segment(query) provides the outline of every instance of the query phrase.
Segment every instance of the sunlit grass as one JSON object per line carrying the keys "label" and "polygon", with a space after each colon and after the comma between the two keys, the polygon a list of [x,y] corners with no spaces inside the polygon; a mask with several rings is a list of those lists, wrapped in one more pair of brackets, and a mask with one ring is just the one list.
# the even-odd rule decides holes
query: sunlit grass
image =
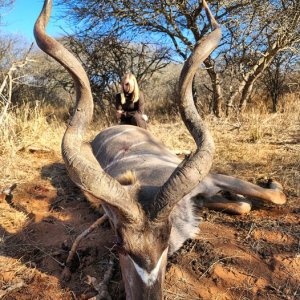
{"label": "sunlit grass", "polygon": [[[274,114],[270,113],[261,104],[258,109],[252,108],[238,116],[234,115],[229,118],[218,119],[211,116],[206,116],[206,121],[209,125],[216,144],[216,151],[213,169],[239,175],[250,178],[268,174],[280,177],[285,182],[292,185],[294,191],[300,190],[296,182],[299,178],[297,171],[299,164],[297,157],[299,138],[299,129],[300,103],[298,95],[288,95],[284,100],[284,111]],[[57,158],[61,157],[60,150],[61,140],[68,120],[61,118],[64,114],[61,108],[56,108],[44,103],[37,102],[33,105],[25,104],[9,111],[0,129],[0,162],[2,166],[2,176],[0,184],[4,185],[9,183],[13,180],[28,180],[35,165],[29,161],[31,152],[45,153],[50,152]],[[160,114],[158,109],[163,103],[153,103],[149,126],[149,130],[165,144],[170,150],[195,150],[195,144],[179,116],[174,112],[169,116],[164,112]],[[93,124],[87,133],[86,140],[92,139],[105,125],[106,118],[95,117]],[[39,165],[37,160],[35,166]]]}
{"label": "sunlit grass", "polygon": [[[267,107],[252,108],[239,115],[218,119],[212,116],[205,117],[214,138],[216,149],[212,171],[228,174],[254,182],[261,177],[273,177],[282,183],[290,201],[297,202],[296,198],[300,195],[299,129],[300,103],[298,95],[290,95],[285,98],[285,108],[276,114],[268,113]],[[1,166],[0,189],[12,184],[33,183],[41,178],[42,168],[46,165],[58,162],[62,163],[60,145],[67,121],[63,116],[68,114],[61,108],[55,108],[39,102],[32,105],[27,104],[10,110],[0,128],[0,162]],[[66,292],[59,287],[58,279],[42,273],[35,268],[34,264],[1,255],[1,246],[9,236],[13,236],[21,232],[28,224],[30,217],[2,199],[0,203],[0,225],[6,233],[0,239],[0,267],[2,274],[0,281],[3,287],[1,295],[5,296],[10,291],[26,288],[27,294],[34,295],[38,292],[53,296],[53,299],[69,299]],[[159,101],[150,112],[149,130],[171,150],[195,150],[195,143],[175,110],[169,114],[163,109],[165,103]],[[85,139],[90,140],[105,127],[105,118],[95,117],[95,121],[87,133]],[[66,216],[58,213],[54,216],[58,220],[68,220]],[[259,239],[254,250],[258,251],[263,240]],[[166,294],[173,297],[172,291],[168,289]],[[36,200],[40,209],[42,204],[40,200]]]}

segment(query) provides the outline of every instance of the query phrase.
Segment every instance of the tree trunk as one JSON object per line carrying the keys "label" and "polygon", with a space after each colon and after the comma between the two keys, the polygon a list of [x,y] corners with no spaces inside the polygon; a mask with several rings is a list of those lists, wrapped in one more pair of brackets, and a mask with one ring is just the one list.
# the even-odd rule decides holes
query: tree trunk
{"label": "tree trunk", "polygon": [[255,80],[259,77],[257,77],[252,80],[247,82],[246,82],[245,86],[244,86],[240,100],[239,107],[239,111],[243,111],[246,107],[248,101],[251,95],[253,88],[253,87]]}
{"label": "tree trunk", "polygon": [[215,116],[220,117],[222,113],[223,94],[220,82],[220,75],[214,71],[214,65],[210,59],[208,59],[204,61],[204,63],[211,80],[213,94],[212,97],[212,106],[211,104],[212,111]]}
{"label": "tree trunk", "polygon": [[276,91],[274,94],[273,92],[271,99],[272,97],[272,112],[275,113],[276,113],[278,109],[278,105],[279,95]]}
{"label": "tree trunk", "polygon": [[232,96],[228,99],[227,104],[226,115],[228,116],[230,112],[230,108],[234,106],[232,105],[239,95],[241,95],[239,101],[239,110],[244,110],[246,106],[248,100],[251,95],[255,81],[259,78],[267,67],[268,67],[280,50],[280,48],[276,41],[266,53],[263,57],[261,57],[258,61],[253,67],[253,68],[243,75],[243,79],[238,88],[236,92],[232,94]]}

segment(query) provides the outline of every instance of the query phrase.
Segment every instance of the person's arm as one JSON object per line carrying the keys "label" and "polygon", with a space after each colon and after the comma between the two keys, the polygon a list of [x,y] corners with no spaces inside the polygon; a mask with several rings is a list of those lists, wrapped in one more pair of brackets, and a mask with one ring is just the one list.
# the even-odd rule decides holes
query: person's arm
{"label": "person's arm", "polygon": [[143,119],[147,122],[148,120],[148,116],[145,114],[144,109],[145,100],[144,99],[144,95],[141,91],[140,95],[140,99],[139,103],[138,112],[139,113],[141,114]]}
{"label": "person's arm", "polygon": [[120,120],[123,113],[123,111],[121,103],[121,96],[122,95],[118,94],[116,96],[116,101],[115,105],[116,109],[116,114],[117,120]]}
{"label": "person's arm", "polygon": [[139,97],[139,101],[138,108],[137,112],[141,114],[144,114],[144,102],[145,104],[144,99],[144,94],[140,91]]}

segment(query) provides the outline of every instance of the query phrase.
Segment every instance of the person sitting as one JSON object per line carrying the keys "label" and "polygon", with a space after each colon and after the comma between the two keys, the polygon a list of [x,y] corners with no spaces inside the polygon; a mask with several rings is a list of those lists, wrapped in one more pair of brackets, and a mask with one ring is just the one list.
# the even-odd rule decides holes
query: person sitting
{"label": "person sitting", "polygon": [[126,73],[122,79],[121,84],[122,92],[116,95],[116,114],[118,121],[122,124],[128,124],[138,126],[147,129],[147,124],[146,122],[148,118],[144,113],[144,98],[143,94],[139,89],[137,81],[135,77],[132,73]]}

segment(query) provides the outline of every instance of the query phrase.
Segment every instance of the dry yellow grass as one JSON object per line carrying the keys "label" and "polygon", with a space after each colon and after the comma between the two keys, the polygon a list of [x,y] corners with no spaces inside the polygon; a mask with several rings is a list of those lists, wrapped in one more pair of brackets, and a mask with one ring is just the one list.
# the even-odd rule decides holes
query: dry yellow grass
{"label": "dry yellow grass", "polygon": [[0,186],[2,187],[13,182],[22,182],[25,180],[31,180],[32,169],[36,167],[30,160],[30,156],[28,157],[28,153],[36,151],[47,152],[58,152],[60,147],[60,141],[66,125],[52,117],[50,121],[48,106],[42,106],[37,102],[34,106],[32,105],[26,104],[11,111],[7,116],[0,129],[0,153],[1,175]]}
{"label": "dry yellow grass", "polygon": [[[260,108],[260,111],[253,109],[238,117],[216,119],[210,115],[206,119],[215,140],[216,150],[213,167],[213,171],[229,174],[254,182],[258,177],[274,177],[282,183],[289,198],[293,199],[295,208],[300,205],[295,203],[300,195],[300,162],[299,158],[300,148],[300,104],[299,97],[292,95],[285,99],[285,113],[268,114],[265,109]],[[0,160],[1,166],[0,189],[14,183],[19,184],[33,182],[41,176],[41,171],[44,165],[58,162],[62,163],[60,152],[60,145],[65,127],[65,122],[57,120],[51,113],[51,120],[49,116],[49,107],[36,106],[32,107],[26,105],[9,114],[4,125],[0,128]],[[48,284],[49,277],[46,277],[38,271],[16,259],[1,256],[1,246],[5,241],[5,237],[0,237],[0,267],[2,275],[6,273],[13,277],[0,277],[0,283],[6,292],[8,287],[12,286],[18,289],[18,283],[22,288],[32,282],[38,282],[42,279],[40,285],[41,291],[46,287],[50,289],[58,284],[54,279]],[[170,149],[195,150],[194,142],[178,116],[172,116],[172,123],[163,123],[161,116],[156,116],[149,125],[149,130]],[[0,227],[10,234],[19,232],[28,224],[28,215],[15,209],[4,202],[0,203]],[[92,139],[105,125],[94,123],[88,132],[86,139]],[[62,289],[60,293],[56,287],[57,299],[67,299],[66,295]]]}
{"label": "dry yellow grass", "polygon": [[50,114],[47,105],[43,106],[37,101],[35,105],[25,104],[12,110],[7,116],[1,127],[0,136],[1,150],[0,154],[14,154],[33,145],[51,149],[56,147],[59,143],[58,134],[63,132],[64,125],[59,121],[54,118],[50,118]]}
{"label": "dry yellow grass", "polygon": [[[283,183],[285,188],[294,194],[300,197],[300,162],[299,158],[300,148],[300,98],[296,95],[291,95],[285,99],[285,111],[282,113],[271,114],[261,107],[257,110],[253,109],[244,113],[238,117],[224,118],[219,119],[209,116],[206,119],[215,141],[216,150],[213,167],[213,171],[221,172],[230,175],[238,176],[244,179],[252,181],[261,177],[275,177]],[[161,124],[158,119],[150,125],[150,129],[169,149],[184,149],[195,150],[194,141],[184,126],[181,120],[177,117],[177,121],[171,124],[167,123]]]}
{"label": "dry yellow grass", "polygon": [[[285,98],[285,113],[267,114],[265,107],[260,106],[258,110],[253,109],[238,117],[216,119],[210,115],[206,118],[215,140],[216,150],[213,169],[229,174],[238,175],[247,179],[269,175],[280,178],[286,186],[299,194],[299,169],[300,109],[300,101],[298,95],[291,95]],[[60,156],[60,144],[66,125],[64,121],[55,118],[55,109],[36,104],[35,106],[25,105],[10,112],[0,130],[0,160],[2,172],[0,182],[2,187],[15,181],[20,182],[27,181],[37,176],[32,169],[39,165],[38,161],[33,163],[30,160],[30,153],[37,151],[43,153],[51,152],[57,160]],[[194,142],[179,117],[172,115],[172,123],[165,123],[165,116],[156,116],[149,125],[149,130],[171,150],[178,149],[195,150]],[[105,125],[95,122],[88,131],[86,139],[92,139]]]}
{"label": "dry yellow grass", "polygon": [[[59,290],[57,288],[58,283],[58,279],[52,276],[47,276],[43,273],[37,270],[33,267],[29,261],[27,265],[19,260],[13,258],[9,258],[4,256],[0,256],[0,299],[66,299],[66,300],[71,299],[71,296],[68,296],[63,289]],[[11,297],[9,293],[14,293],[16,296]],[[24,295],[31,295],[30,298],[27,296],[24,297]],[[31,288],[34,286],[36,288]],[[50,293],[52,295],[49,297]]]}
{"label": "dry yellow grass", "polygon": [[7,232],[11,234],[13,234],[21,230],[26,226],[28,219],[26,214],[20,211],[18,211],[12,207],[7,203],[4,201],[0,203],[0,223],[2,228]]}

